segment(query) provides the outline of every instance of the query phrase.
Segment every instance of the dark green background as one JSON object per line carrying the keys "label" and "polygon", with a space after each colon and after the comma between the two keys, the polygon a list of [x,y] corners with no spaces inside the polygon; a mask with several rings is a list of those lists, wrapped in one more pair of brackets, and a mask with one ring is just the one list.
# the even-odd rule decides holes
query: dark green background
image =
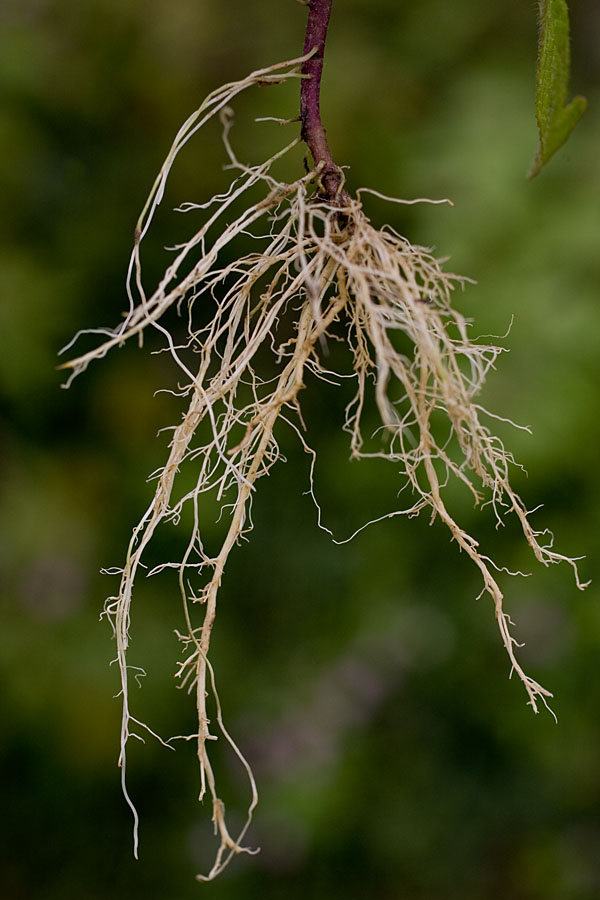
{"label": "dark green background", "polygon": [[[125,304],[124,279],[136,216],[177,127],[209,90],[265,64],[297,55],[303,43],[305,10],[292,0],[128,0],[4,0],[0,14],[0,274],[1,396],[2,789],[0,894],[8,900],[304,898],[463,900],[566,900],[600,897],[600,740],[598,666],[599,387],[600,181],[600,15],[595,0],[573,2],[573,89],[587,95],[591,107],[565,147],[533,183],[523,178],[534,152],[535,4],[509,0],[337,1],[330,32],[323,105],[335,158],[349,167],[348,183],[402,196],[451,196],[456,206],[403,209],[372,201],[368,213],[451,259],[449,267],[478,281],[455,300],[481,333],[512,333],[483,399],[498,413],[533,426],[533,437],[499,426],[530,476],[515,478],[529,506],[546,505],[536,519],[555,531],[558,550],[587,556],[582,573],[596,580],[584,595],[576,591],[568,567],[543,570],[530,559],[515,528],[496,532],[488,516],[456,501],[455,511],[499,562],[534,572],[529,579],[502,579],[528,671],[554,692],[558,728],[548,713],[533,717],[519,682],[511,680],[488,600],[476,601],[479,577],[439,525],[395,519],[363,532],[354,543],[336,548],[316,526],[307,488],[307,458],[288,435],[280,434],[288,460],[259,484],[252,541],[234,554],[223,588],[212,653],[228,724],[255,767],[262,797],[251,839],[262,854],[239,860],[214,885],[196,885],[192,875],[210,865],[210,810],[199,808],[193,746],[171,753],[151,743],[131,747],[129,785],[142,815],[140,861],[132,860],[129,813],[120,793],[117,767],[119,706],[109,627],[97,618],[115,582],[97,571],[122,563],[131,528],[148,504],[152,488],[144,479],[163,461],[168,435],[155,433],[180,418],[178,401],[153,391],[174,379],[167,360],[129,347],[96,364],[65,392],[55,368],[57,351],[81,328],[115,324]],[[392,466],[350,463],[335,393],[315,386],[302,399],[320,459],[316,482],[327,520],[341,536],[393,506],[399,485]],[[139,584],[134,607],[132,659],[150,673],[135,698],[137,713],[163,734],[193,731],[193,708],[173,683],[181,614],[174,582],[168,576]],[[206,198],[223,179],[217,128],[196,139],[173,174],[172,203]],[[259,160],[268,126],[250,124],[251,115],[295,115],[296,95],[288,88],[258,90],[240,105],[239,148],[250,162]],[[213,751],[225,797],[236,819],[247,790],[235,764],[218,744]],[[185,535],[168,529],[158,539],[157,559],[177,554]]]}

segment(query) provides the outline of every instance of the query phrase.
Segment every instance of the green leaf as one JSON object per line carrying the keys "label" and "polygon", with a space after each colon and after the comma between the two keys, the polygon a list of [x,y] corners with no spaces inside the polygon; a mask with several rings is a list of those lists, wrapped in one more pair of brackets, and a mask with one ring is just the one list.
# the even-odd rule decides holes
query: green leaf
{"label": "green leaf", "polygon": [[587,101],[583,96],[577,96],[566,106],[570,64],[569,21],[566,0],[539,0],[540,14],[540,30],[536,87],[536,114],[539,136],[537,152],[528,174],[530,178],[536,175],[566,140],[587,107]]}

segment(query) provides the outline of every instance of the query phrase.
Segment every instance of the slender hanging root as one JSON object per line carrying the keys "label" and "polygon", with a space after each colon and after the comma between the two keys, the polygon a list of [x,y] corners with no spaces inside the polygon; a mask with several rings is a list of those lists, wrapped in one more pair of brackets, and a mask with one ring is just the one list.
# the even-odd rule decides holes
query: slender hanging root
{"label": "slender hanging root", "polygon": [[[276,429],[281,421],[292,425],[306,447],[298,397],[308,379],[334,380],[352,373],[357,390],[344,415],[353,458],[376,456],[396,464],[412,494],[412,504],[391,514],[413,516],[426,509],[445,524],[454,540],[480,570],[512,668],[522,681],[534,712],[552,694],[525,674],[518,662],[502,592],[493,571],[499,569],[451,516],[442,497],[445,484],[454,476],[469,488],[476,503],[489,502],[499,525],[507,512],[513,511],[536,558],[545,565],[565,561],[573,566],[577,587],[582,588],[575,561],[552,551],[552,541],[531,527],[528,511],[509,483],[512,456],[482,420],[487,414],[475,400],[501,349],[469,339],[465,319],[450,306],[451,291],[465,280],[444,272],[427,250],[413,245],[390,229],[372,227],[359,201],[343,191],[332,205],[311,191],[322,166],[290,185],[277,180],[273,174],[277,161],[296,141],[262,164],[247,167],[236,158],[228,138],[232,120],[227,104],[246,87],[300,77],[306,57],[261,70],[212,94],[179,131],[139,220],[129,272],[129,310],[118,330],[103,331],[101,344],[64,365],[74,376],[112,349],[150,329],[157,331],[185,379],[180,394],[188,398],[188,410],[173,431],[168,460],[159,474],[153,499],[134,531],[117,596],[108,601],[105,609],[115,631],[123,700],[121,759],[124,792],[134,814],[135,849],[137,853],[137,815],[125,787],[126,744],[139,724],[129,710],[127,650],[133,589],[146,548],[161,522],[177,522],[185,508],[192,508],[193,526],[182,560],[156,567],[177,569],[187,629],[179,635],[185,652],[176,677],[196,698],[198,721],[197,742],[200,771],[200,800],[209,792],[219,846],[215,863],[203,880],[214,878],[237,852],[252,852],[242,845],[258,797],[251,769],[223,724],[213,671],[208,656],[219,590],[229,554],[251,528],[251,507],[256,484],[280,458]],[[140,248],[162,196],[172,163],[185,142],[216,113],[221,116],[229,163],[235,174],[229,190],[200,206],[188,203],[181,211],[205,211],[202,225],[178,251],[156,288],[148,295],[143,287]],[[247,821],[236,838],[228,832],[207,749],[212,736],[207,706],[210,693],[216,706],[217,726],[247,771],[251,792]],[[216,495],[229,522],[216,555],[205,551],[201,528],[202,497],[209,493]],[[186,307],[189,330],[185,346],[177,346],[161,319],[169,307]],[[330,372],[324,366],[323,345],[345,334],[349,372]],[[383,425],[377,445],[364,436],[364,410],[375,403]],[[194,467],[195,487],[177,496],[178,472]],[[252,253],[222,252],[249,233],[254,236]],[[197,605],[205,607],[202,623],[193,622]],[[249,202],[259,187],[260,199]],[[396,348],[401,337],[405,351]]]}

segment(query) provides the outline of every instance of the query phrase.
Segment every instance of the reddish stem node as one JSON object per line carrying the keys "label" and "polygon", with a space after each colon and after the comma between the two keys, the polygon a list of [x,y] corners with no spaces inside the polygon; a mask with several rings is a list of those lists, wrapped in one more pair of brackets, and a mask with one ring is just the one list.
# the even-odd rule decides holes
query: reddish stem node
{"label": "reddish stem node", "polygon": [[304,50],[305,54],[315,49],[314,54],[302,65],[302,73],[307,77],[302,80],[301,87],[300,108],[302,128],[301,136],[308,146],[316,165],[323,164],[320,181],[326,196],[332,202],[343,204],[348,198],[346,191],[342,188],[343,176],[339,167],[334,163],[328,143],[320,112],[320,88],[326,38],[333,0],[308,0],[308,17]]}

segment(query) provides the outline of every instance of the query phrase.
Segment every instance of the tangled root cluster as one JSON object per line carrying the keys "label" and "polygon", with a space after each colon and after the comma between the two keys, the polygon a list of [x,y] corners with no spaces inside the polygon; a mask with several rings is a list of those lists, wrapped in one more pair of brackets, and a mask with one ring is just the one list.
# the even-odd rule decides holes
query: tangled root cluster
{"label": "tangled root cluster", "polygon": [[[252,771],[224,726],[208,651],[223,572],[232,549],[252,527],[251,506],[256,484],[279,459],[278,423],[287,422],[310,454],[300,408],[300,393],[309,375],[335,383],[336,373],[326,369],[326,344],[343,334],[353,362],[354,397],[346,408],[345,423],[352,457],[379,456],[395,463],[412,498],[408,507],[391,514],[413,516],[424,510],[445,524],[453,538],[481,572],[482,589],[493,601],[496,620],[512,669],[522,681],[534,712],[552,694],[522,671],[495,566],[450,514],[442,495],[448,479],[457,478],[471,491],[475,503],[489,502],[499,524],[508,511],[513,511],[536,558],[545,565],[567,560],[581,589],[576,562],[553,551],[551,537],[531,527],[528,511],[508,480],[513,458],[483,420],[488,418],[476,398],[501,349],[470,340],[465,320],[450,305],[451,292],[463,280],[444,272],[437,260],[390,229],[375,230],[363,211],[360,190],[354,200],[343,191],[335,204],[321,196],[318,167],[293,183],[282,183],[273,176],[273,165],[297,140],[261,165],[246,166],[237,159],[229,140],[231,99],[250,86],[299,78],[302,58],[256,72],[211,94],[179,131],[140,217],[129,272],[129,312],[116,331],[101,331],[104,340],[95,349],[65,364],[75,376],[91,362],[149,329],[157,329],[185,379],[180,393],[189,403],[181,421],[173,430],[169,456],[158,476],[153,499],[133,532],[117,596],[107,600],[106,612],[115,631],[123,704],[120,763],[125,794],[134,814],[134,840],[137,851],[137,815],[125,785],[126,746],[141,723],[130,713],[127,654],[132,596],[142,557],[159,524],[178,521],[185,506],[193,512],[193,527],[181,561],[162,565],[177,570],[186,626],[179,636],[185,650],[176,677],[196,698],[198,720],[197,741],[201,780],[200,799],[210,794],[219,847],[214,865],[202,880],[214,878],[239,851],[258,799]],[[198,129],[217,114],[223,120],[225,145],[234,176],[229,189],[201,206],[188,203],[181,211],[200,210],[202,226],[177,251],[155,290],[145,293],[139,249],[162,197],[170,167],[181,148]],[[218,729],[237,754],[248,774],[252,795],[245,826],[235,838],[228,830],[207,747],[212,739],[206,701],[211,693],[216,703]],[[205,552],[201,527],[203,495],[214,491],[228,519],[226,534],[216,555]],[[363,438],[363,418],[374,402],[380,418],[379,444],[369,453]],[[187,312],[187,337],[178,343],[161,319],[172,306]],[[193,489],[177,495],[178,475],[183,465],[195,467]],[[254,249],[238,257],[232,246],[251,235]],[[255,187],[263,187],[261,199],[247,206],[243,201]],[[194,621],[194,610],[204,611],[200,625]]]}

